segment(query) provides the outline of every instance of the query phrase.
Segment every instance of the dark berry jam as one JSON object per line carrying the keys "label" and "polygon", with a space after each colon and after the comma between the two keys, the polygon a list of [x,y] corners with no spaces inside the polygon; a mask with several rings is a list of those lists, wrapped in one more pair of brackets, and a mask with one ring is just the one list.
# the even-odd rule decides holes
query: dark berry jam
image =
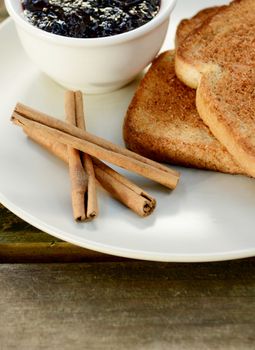
{"label": "dark berry jam", "polygon": [[51,33],[69,37],[80,38],[91,38],[112,36],[133,30],[145,24],[153,19],[158,13],[160,6],[160,0],[72,0],[22,0],[23,7],[25,16],[28,22],[41,29]]}

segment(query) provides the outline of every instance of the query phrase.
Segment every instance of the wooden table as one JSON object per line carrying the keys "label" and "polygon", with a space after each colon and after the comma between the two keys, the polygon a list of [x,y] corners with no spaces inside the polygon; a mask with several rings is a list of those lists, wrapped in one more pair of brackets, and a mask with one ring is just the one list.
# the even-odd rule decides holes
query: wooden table
{"label": "wooden table", "polygon": [[[61,241],[34,228],[0,206],[0,303],[0,350],[13,349],[21,350],[44,349],[132,350],[205,349],[243,350],[255,349],[255,258],[229,262],[205,264],[174,264],[141,262],[116,258],[83,249]],[[0,0],[0,20],[6,15]]]}

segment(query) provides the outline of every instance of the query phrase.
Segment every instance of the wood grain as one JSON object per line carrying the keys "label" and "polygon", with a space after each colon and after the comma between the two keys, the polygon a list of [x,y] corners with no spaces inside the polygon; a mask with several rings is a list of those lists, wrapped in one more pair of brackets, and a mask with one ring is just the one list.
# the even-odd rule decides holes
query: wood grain
{"label": "wood grain", "polygon": [[14,262],[19,263],[38,262],[72,262],[105,261],[116,261],[125,260],[124,258],[120,258],[85,249],[60,240],[60,239],[51,236],[33,227],[13,214],[1,205],[0,206],[0,263],[9,263]]}
{"label": "wood grain", "polygon": [[165,350],[172,349],[185,350],[230,349],[246,350],[255,348],[255,259],[241,261],[206,264],[162,264],[141,262],[45,265],[0,265],[1,294],[0,303],[0,329],[1,349],[48,349],[131,350]]}

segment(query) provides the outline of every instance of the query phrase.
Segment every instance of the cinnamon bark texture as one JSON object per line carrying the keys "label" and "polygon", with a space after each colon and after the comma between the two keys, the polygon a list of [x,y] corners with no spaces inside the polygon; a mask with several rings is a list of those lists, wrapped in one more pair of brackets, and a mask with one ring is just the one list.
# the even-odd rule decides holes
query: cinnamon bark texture
{"label": "cinnamon bark texture", "polygon": [[54,141],[58,140],[60,142],[66,144],[97,158],[110,162],[127,170],[135,172],[143,176],[151,179],[173,190],[177,185],[179,178],[179,173],[154,161],[148,159],[105,140],[64,122],[34,110],[21,104],[17,104],[11,120],[19,125],[34,129],[41,133],[43,131],[48,134],[46,135]]}
{"label": "cinnamon bark texture", "polygon": [[[116,199],[140,216],[145,217],[152,213],[156,206],[156,200],[129,180],[99,160],[94,158],[93,160],[95,173],[97,179],[103,188],[109,192]],[[45,148],[50,152],[68,164],[67,146],[58,142],[55,142],[50,139],[44,134],[28,128],[24,128],[24,131],[31,139]]]}
{"label": "cinnamon bark texture", "polygon": [[[80,151],[70,146],[67,146],[68,161],[69,167],[69,171],[71,183],[72,191],[72,201],[73,213],[75,220],[79,221],[92,220],[97,214],[97,202],[96,191],[91,191],[91,185],[92,181],[94,182],[94,187],[95,189],[95,177],[92,163],[92,171],[85,173],[82,162],[81,157]],[[77,122],[77,112],[76,93],[71,91],[67,91],[65,95],[65,103],[66,121],[71,125],[76,126]],[[83,104],[82,95],[78,103]],[[92,176],[94,180],[90,181]],[[78,110],[81,110],[80,106]],[[82,117],[80,114],[80,118]]]}
{"label": "cinnamon bark texture", "polygon": [[[86,206],[86,214],[87,218],[91,219],[98,215],[98,208],[96,188],[96,181],[93,163],[91,157],[85,153],[81,153],[82,162],[87,175],[87,192],[86,199],[87,197]],[[75,103],[76,119],[76,126],[82,130],[86,130],[85,115],[83,105],[83,97],[81,91],[76,91],[74,94]]]}

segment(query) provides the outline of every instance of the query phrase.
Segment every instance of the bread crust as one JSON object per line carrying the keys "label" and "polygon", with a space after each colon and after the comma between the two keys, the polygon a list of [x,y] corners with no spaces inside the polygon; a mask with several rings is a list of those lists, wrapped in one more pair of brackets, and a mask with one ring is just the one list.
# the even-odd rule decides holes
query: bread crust
{"label": "bread crust", "polygon": [[231,154],[235,155],[235,159],[244,170],[251,176],[255,177],[255,128],[254,124],[255,112],[255,70],[250,67],[234,67],[219,68],[202,76],[196,95],[196,103],[197,109],[204,122],[207,124],[211,131],[216,137],[227,149]]}
{"label": "bread crust", "polygon": [[221,7],[210,7],[212,8],[207,8],[200,11],[194,16],[190,19],[185,19],[180,22],[177,28],[175,41],[176,47],[184,41],[192,31],[196,30],[207,20],[217,13]]}
{"label": "bread crust", "polygon": [[255,65],[255,0],[234,0],[227,6],[221,8],[203,22],[201,26],[192,30],[180,44],[177,49],[175,67],[177,76],[187,85],[197,90],[196,104],[200,116],[209,127],[214,135],[227,149],[233,156],[236,162],[251,176],[255,177],[255,143],[254,139],[255,131],[254,123],[255,95],[254,91],[255,87],[254,69]]}
{"label": "bread crust", "polygon": [[210,16],[199,26],[192,30],[178,46],[176,54],[176,74],[186,85],[197,88],[202,74],[208,71],[208,65],[214,65],[227,66],[233,64],[247,65],[254,66],[255,58],[255,46],[254,42],[255,26],[255,0],[235,0],[228,6],[222,6],[216,12]]}
{"label": "bread crust", "polygon": [[169,51],[162,54],[156,59],[140,84],[127,112],[123,128],[123,134],[126,145],[129,149],[158,161],[187,166],[224,172],[234,174],[243,174],[244,172],[235,162],[232,157],[227,151],[215,138],[200,118],[197,112],[195,104],[195,91],[187,87],[177,79],[174,69],[174,52]]}
{"label": "bread crust", "polygon": [[[189,37],[190,33],[197,32],[202,25],[207,22],[217,13],[224,7],[222,6],[220,7],[213,7],[204,9],[198,12],[196,15],[189,19],[185,19],[181,21],[177,28],[175,42],[176,48],[179,46]],[[194,89],[196,89],[200,80],[201,76],[201,69],[198,65],[193,65],[192,62],[182,59],[181,54],[175,61],[175,65],[176,65],[175,69],[178,74],[179,79],[186,85]],[[178,55],[178,52],[175,54]]]}

